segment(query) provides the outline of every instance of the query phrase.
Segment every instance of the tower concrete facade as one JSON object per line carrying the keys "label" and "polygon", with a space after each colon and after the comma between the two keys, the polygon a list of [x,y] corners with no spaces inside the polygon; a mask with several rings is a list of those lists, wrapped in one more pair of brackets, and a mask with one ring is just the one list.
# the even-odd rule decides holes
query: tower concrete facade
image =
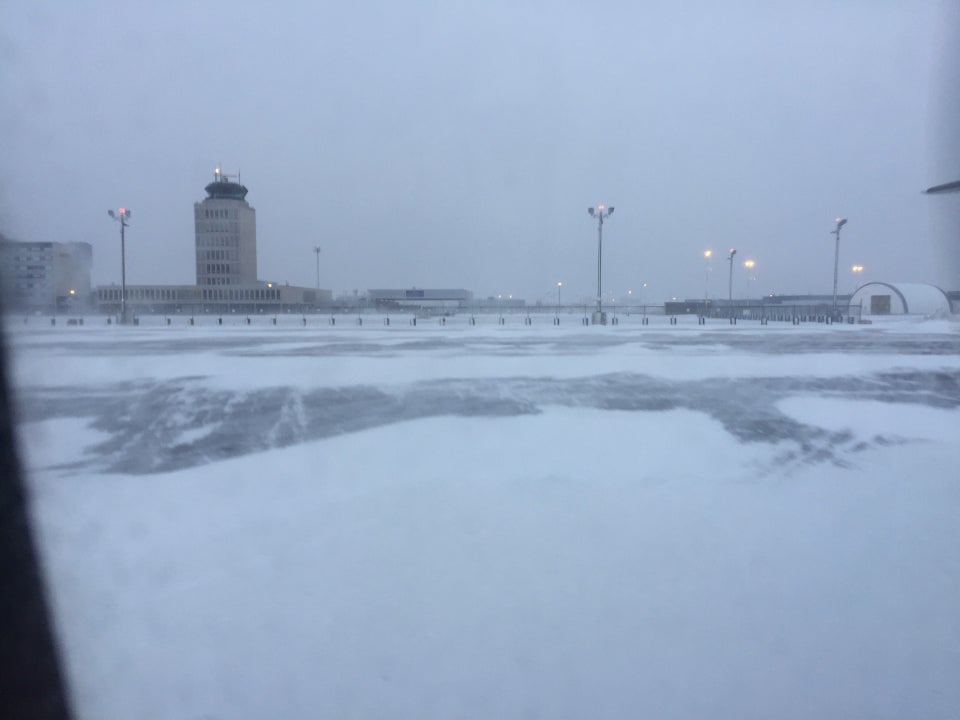
{"label": "tower concrete facade", "polygon": [[217,168],[214,181],[206,186],[207,198],[195,204],[196,280],[198,286],[216,286],[249,284],[257,282],[256,210],[244,200],[248,192],[247,188],[223,175]]}

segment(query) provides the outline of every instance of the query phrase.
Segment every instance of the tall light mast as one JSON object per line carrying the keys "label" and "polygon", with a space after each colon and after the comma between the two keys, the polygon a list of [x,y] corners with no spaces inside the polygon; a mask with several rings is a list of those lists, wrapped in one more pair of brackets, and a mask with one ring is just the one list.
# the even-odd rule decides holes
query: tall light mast
{"label": "tall light mast", "polygon": [[835,220],[836,224],[836,229],[830,232],[835,235],[835,258],[833,284],[833,303],[832,307],[834,320],[837,316],[837,299],[838,277],[839,250],[840,234],[841,229],[848,221],[844,218],[837,217]]}
{"label": "tall light mast", "polygon": [[121,305],[120,320],[121,324],[126,324],[127,320],[126,303],[125,278],[125,232],[131,214],[131,210],[126,208],[120,208],[116,213],[113,209],[108,210],[108,215],[116,221],[120,222],[121,234],[121,271],[122,275],[121,292]]}
{"label": "tall light mast", "polygon": [[594,323],[603,323],[602,306],[602,231],[604,219],[613,214],[614,210],[613,205],[608,208],[605,205],[601,204],[597,206],[588,208],[588,212],[590,216],[596,218],[598,222],[598,285],[596,301],[596,311]]}

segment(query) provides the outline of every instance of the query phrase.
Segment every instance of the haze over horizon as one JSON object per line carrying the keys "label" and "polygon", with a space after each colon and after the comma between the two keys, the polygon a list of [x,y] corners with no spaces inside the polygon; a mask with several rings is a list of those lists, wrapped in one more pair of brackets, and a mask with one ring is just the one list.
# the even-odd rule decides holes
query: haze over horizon
{"label": "haze over horizon", "polygon": [[5,149],[0,174],[0,232],[19,241],[88,241],[94,246],[94,284],[120,282],[118,229],[105,210],[125,206],[134,209],[127,241],[127,283],[194,283],[193,203],[202,200],[216,166],[241,175],[257,214],[259,277],[313,287],[316,279],[314,246],[321,245],[321,285],[337,293],[381,287],[464,287],[481,297],[511,293],[532,302],[554,299],[558,279],[568,301],[596,294],[596,224],[585,211],[599,202],[617,207],[604,229],[604,291],[619,296],[648,282],[646,301],[703,296],[707,274],[702,251],[714,250],[709,295],[726,296],[726,248],[737,247],[734,296],[748,292],[743,260],[757,262],[750,293],[831,292],[834,216],[848,217],[841,244],[841,293],[854,288],[850,265],[864,265],[862,280],[935,281],[937,260],[931,240],[931,202],[922,189],[959,178],[934,172],[934,120],[946,2],[748,3],[721,8],[705,2],[594,5],[579,2],[461,3],[412,8],[385,2],[290,4],[280,9],[242,2],[135,4],[105,0],[73,5],[47,1],[5,6],[0,34],[0,88],[10,109],[0,120]]}

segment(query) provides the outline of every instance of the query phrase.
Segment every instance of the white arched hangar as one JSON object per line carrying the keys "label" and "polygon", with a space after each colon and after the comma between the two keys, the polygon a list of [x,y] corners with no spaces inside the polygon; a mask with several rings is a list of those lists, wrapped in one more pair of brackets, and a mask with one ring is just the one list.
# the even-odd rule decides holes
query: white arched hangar
{"label": "white arched hangar", "polygon": [[900,283],[870,282],[857,289],[850,299],[850,313],[860,313],[864,316],[873,315],[905,315],[938,316],[949,314],[952,309],[950,300],[944,291],[933,285],[917,283]]}

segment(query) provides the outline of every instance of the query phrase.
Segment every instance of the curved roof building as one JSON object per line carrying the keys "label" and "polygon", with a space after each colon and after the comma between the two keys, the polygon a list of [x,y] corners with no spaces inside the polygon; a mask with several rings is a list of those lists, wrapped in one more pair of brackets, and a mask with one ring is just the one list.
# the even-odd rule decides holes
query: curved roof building
{"label": "curved roof building", "polygon": [[933,316],[945,315],[951,312],[951,302],[946,293],[938,287],[932,285],[917,283],[900,283],[870,282],[857,289],[850,299],[850,308],[854,313],[859,308],[862,315],[910,315]]}

